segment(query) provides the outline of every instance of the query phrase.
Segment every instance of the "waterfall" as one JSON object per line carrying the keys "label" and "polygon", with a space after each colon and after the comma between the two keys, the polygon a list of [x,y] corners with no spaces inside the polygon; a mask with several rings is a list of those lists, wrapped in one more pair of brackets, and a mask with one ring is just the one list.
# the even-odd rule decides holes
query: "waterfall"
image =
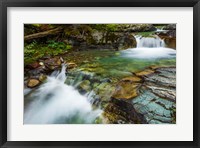
{"label": "waterfall", "polygon": [[132,58],[145,59],[150,59],[167,58],[175,58],[176,56],[176,50],[170,48],[166,48],[165,45],[164,40],[161,39],[157,36],[153,37],[149,37],[135,36],[137,43],[137,47],[135,48],[128,49],[120,52],[123,54],[120,56]]}
{"label": "waterfall", "polygon": [[47,82],[41,85],[31,97],[32,102],[25,108],[24,121],[25,124],[43,124],[64,123],[62,124],[69,123],[91,123],[100,115],[102,111],[99,109],[93,110],[91,103],[90,105],[91,98],[91,94],[89,97],[81,95],[73,86],[67,85],[65,83],[66,77],[67,79],[65,72],[66,68],[64,64],[61,71],[55,71],[47,78]]}
{"label": "waterfall", "polygon": [[158,37],[153,38],[155,37],[136,37],[137,45],[138,48],[143,47],[153,48],[156,47],[164,47],[165,45],[164,40],[162,40]]}

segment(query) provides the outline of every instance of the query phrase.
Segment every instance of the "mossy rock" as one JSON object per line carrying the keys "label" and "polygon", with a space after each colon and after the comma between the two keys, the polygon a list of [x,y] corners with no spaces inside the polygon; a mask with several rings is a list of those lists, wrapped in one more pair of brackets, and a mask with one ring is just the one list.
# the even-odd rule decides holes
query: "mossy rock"
{"label": "mossy rock", "polygon": [[81,82],[79,86],[79,89],[83,90],[87,92],[91,91],[90,81],[89,80],[85,80]]}
{"label": "mossy rock", "polygon": [[136,83],[129,81],[127,82],[123,81],[121,82],[117,85],[117,86],[113,95],[112,96],[113,98],[118,99],[132,99],[138,96],[139,95],[138,91],[138,87],[141,86],[137,83]]}

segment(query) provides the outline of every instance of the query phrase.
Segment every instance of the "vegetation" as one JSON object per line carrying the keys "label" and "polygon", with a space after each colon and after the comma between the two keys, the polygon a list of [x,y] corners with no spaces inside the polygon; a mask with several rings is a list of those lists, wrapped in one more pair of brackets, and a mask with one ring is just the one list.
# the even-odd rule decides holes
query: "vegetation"
{"label": "vegetation", "polygon": [[29,44],[25,44],[24,51],[24,59],[25,65],[29,64],[43,57],[44,56],[54,56],[65,53],[66,52],[72,48],[72,46],[64,43],[65,42],[56,42],[52,40],[51,40],[46,43],[48,44],[40,44],[35,41]]}
{"label": "vegetation", "polygon": [[[71,49],[75,49],[81,44],[87,44],[87,46],[93,45],[94,46],[101,44],[103,45],[108,44],[112,44],[115,49],[116,46],[116,42],[120,37],[120,33],[122,33],[124,28],[125,29],[132,27],[136,27],[137,31],[132,33],[144,36],[144,37],[153,35],[154,31],[146,31],[138,32],[138,28],[144,31],[145,24],[132,25],[122,24],[72,24],[26,24],[24,27],[25,36],[24,51],[25,65],[29,64],[47,55],[51,56],[55,56],[60,54],[64,54],[67,51]],[[94,32],[98,32],[97,37],[94,37]],[[157,25],[160,29],[163,25]],[[128,30],[124,30],[125,34]],[[98,42],[98,38],[102,38],[99,40]],[[148,24],[145,25],[148,26]],[[104,47],[107,48],[107,46]],[[102,32],[102,37],[101,35]]]}

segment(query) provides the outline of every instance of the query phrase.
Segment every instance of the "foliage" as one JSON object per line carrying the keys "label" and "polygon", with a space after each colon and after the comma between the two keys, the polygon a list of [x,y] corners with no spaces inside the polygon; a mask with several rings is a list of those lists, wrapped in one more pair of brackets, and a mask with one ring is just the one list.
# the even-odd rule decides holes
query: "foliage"
{"label": "foliage", "polygon": [[137,35],[141,35],[143,37],[152,37],[150,36],[154,35],[155,32],[153,31],[149,32],[138,32]]}
{"label": "foliage", "polygon": [[26,65],[31,63],[42,57],[47,55],[54,56],[65,53],[68,50],[72,48],[72,46],[70,45],[66,45],[65,43],[61,42],[56,42],[51,40],[47,42],[49,44],[38,44],[38,43],[33,41],[33,42],[29,44],[25,44],[24,51],[24,59],[25,63],[24,64]]}

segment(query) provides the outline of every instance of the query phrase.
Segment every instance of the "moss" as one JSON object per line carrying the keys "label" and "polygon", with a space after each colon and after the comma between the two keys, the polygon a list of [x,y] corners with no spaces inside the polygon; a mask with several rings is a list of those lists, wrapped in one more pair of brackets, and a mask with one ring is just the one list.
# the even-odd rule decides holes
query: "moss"
{"label": "moss", "polygon": [[140,35],[143,37],[150,37],[156,33],[153,31],[149,31],[151,32],[139,32],[135,34]]}
{"label": "moss", "polygon": [[71,45],[67,45],[62,42],[49,42],[49,44],[38,44],[35,42],[33,42],[29,44],[25,44],[24,49],[24,65],[26,65],[36,61],[41,58],[48,55],[51,56],[55,56],[60,54],[67,53],[65,52],[69,50],[73,47]]}

